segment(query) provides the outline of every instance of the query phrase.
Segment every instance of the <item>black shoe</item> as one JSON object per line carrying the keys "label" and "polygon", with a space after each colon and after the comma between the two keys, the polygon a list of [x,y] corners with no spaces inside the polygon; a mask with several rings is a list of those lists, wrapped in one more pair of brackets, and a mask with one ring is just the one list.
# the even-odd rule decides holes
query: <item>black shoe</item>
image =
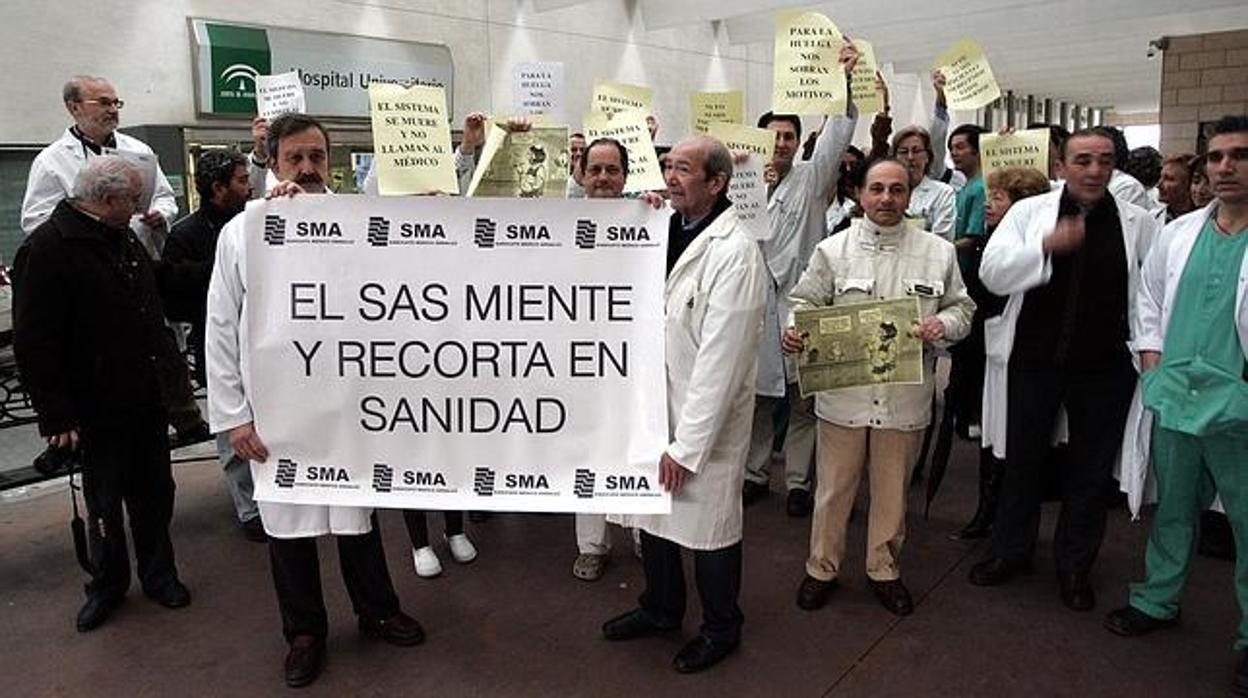
{"label": "black shoe", "polygon": [[97,597],[89,597],[78,613],[76,622],[78,632],[88,632],[102,625],[108,618],[116,607],[120,604],[122,599],[115,599],[95,596]]}
{"label": "black shoe", "polygon": [[201,419],[189,428],[182,430],[176,432],[174,437],[170,443],[170,448],[175,449],[194,444],[203,442],[212,439],[212,434],[209,425]]}
{"label": "black shoe", "polygon": [[1128,605],[1122,608],[1109,612],[1104,621],[1104,627],[1115,634],[1125,637],[1134,637],[1144,635],[1154,631],[1175,626],[1178,622],[1178,617],[1167,619],[1156,618]]}
{"label": "black shoe", "polygon": [[714,641],[700,634],[685,645],[674,657],[673,664],[678,673],[694,673],[707,669],[720,661],[736,650],[739,643],[726,643]]}
{"label": "black shoe", "polygon": [[786,512],[789,517],[800,518],[805,517],[810,515],[812,510],[812,504],[810,495],[808,491],[800,488],[795,488],[788,491],[786,506]]}
{"label": "black shoe", "polygon": [[756,483],[748,480],[744,482],[742,489],[742,498],[743,506],[748,506],[766,497],[769,493],[769,487],[764,483]]}
{"label": "black shoe", "polygon": [[909,592],[900,579],[881,581],[868,579],[868,583],[881,605],[894,614],[900,616],[910,615],[914,609],[912,600]]}
{"label": "black shoe", "polygon": [[174,579],[159,590],[144,593],[151,599],[166,608],[175,609],[187,606],[191,603],[191,595],[188,588],[178,580]]}
{"label": "black shoe", "polygon": [[323,666],[325,657],[325,646],[324,641],[310,635],[301,635],[296,637],[291,641],[289,650],[284,662],[285,682],[288,687],[295,688],[303,687],[312,683],[319,675]]}
{"label": "black shoe", "polygon": [[1081,572],[1059,572],[1058,577],[1060,598],[1065,605],[1072,610],[1081,612],[1090,610],[1095,607],[1095,596],[1087,573]]}
{"label": "black shoe", "polygon": [[261,543],[265,543],[269,540],[259,516],[256,516],[240,524],[240,529],[245,539],[252,542]]}
{"label": "black shoe", "polygon": [[424,631],[419,622],[400,611],[396,616],[385,620],[372,619],[361,615],[359,619],[359,629],[368,636],[380,639],[390,644],[404,647],[417,645],[423,642],[425,638]]}
{"label": "black shoe", "polygon": [[1248,696],[1248,649],[1241,652],[1241,659],[1237,667],[1235,677],[1232,686],[1232,694],[1240,696]]}
{"label": "black shoe", "polygon": [[797,595],[797,604],[799,608],[806,610],[817,610],[825,605],[830,594],[838,585],[836,580],[825,581],[817,579],[807,574],[801,582]]}
{"label": "black shoe", "polygon": [[603,624],[602,631],[605,638],[612,641],[623,641],[666,632],[677,629],[679,625],[666,626],[654,622],[640,609],[634,609],[609,620]]}
{"label": "black shoe", "polygon": [[998,557],[990,557],[975,564],[971,569],[968,576],[970,583],[979,586],[995,586],[1003,584],[1009,581],[1019,574],[1030,571],[1031,567],[1029,563],[1012,562]]}

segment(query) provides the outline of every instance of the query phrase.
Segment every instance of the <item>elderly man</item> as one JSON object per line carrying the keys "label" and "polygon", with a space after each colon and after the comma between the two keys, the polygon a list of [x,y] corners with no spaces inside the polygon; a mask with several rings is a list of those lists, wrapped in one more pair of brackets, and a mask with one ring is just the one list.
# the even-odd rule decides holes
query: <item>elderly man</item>
{"label": "elderly man", "polygon": [[[801,134],[801,120],[796,115],[765,113],[757,124],[776,133],[776,144],[771,168],[776,181],[768,187],[768,214],[769,236],[760,245],[773,281],[769,288],[756,387],[758,405],[755,412],[742,495],[746,506],[768,494],[770,476],[767,468],[775,441],[775,417],[787,404],[791,408],[785,448],[786,511],[793,517],[809,514],[810,473],[814,449],[814,419],[809,401],[801,401],[796,391],[794,370],[786,362],[780,347],[782,318],[788,316],[788,294],[798,279],[815,246],[827,235],[826,207],[836,190],[842,156],[848,147],[856,125],[857,109],[850,103],[844,115],[837,115],[825,124],[817,140],[811,160],[795,162]],[[840,55],[841,66],[848,77],[859,56],[852,43],[846,41]]]}
{"label": "elderly man", "polygon": [[[285,637],[291,647],[285,662],[285,681],[291,687],[305,686],[316,679],[323,664],[328,623],[323,599],[316,536],[336,535],[341,570],[362,632],[398,646],[420,644],[425,636],[419,623],[402,612],[391,581],[376,520],[368,508],[287,504],[260,501],[258,506],[269,541],[270,558]],[[250,461],[265,462],[269,455],[260,434],[255,431],[249,395],[253,387],[248,364],[245,215],[238,215],[221,230],[208,295],[206,353],[209,389],[209,413],[214,433],[226,433],[235,454]],[[329,175],[329,137],[319,122],[305,115],[287,114],[270,123],[268,133],[268,161],[279,181],[269,196],[324,194]]]}
{"label": "elderly man", "polygon": [[686,609],[686,591],[681,556],[682,548],[694,549],[696,583],[704,612],[701,633],[682,648],[673,661],[677,672],[697,672],[713,665],[738,648],[743,617],[738,604],[742,565],[742,508],[740,489],[754,408],[754,377],[768,275],[756,243],[738,218],[726,193],[732,173],[732,156],[720,142],[701,135],[678,142],[667,159],[666,180],[673,209],[668,242],[668,277],[666,287],[666,362],[671,443],[659,459],[660,482],[672,495],[670,515],[620,516],[621,523],[640,527],[646,586],[637,608],[604,623],[603,632],[607,640],[624,640],[679,629]]}
{"label": "elderly man", "polygon": [[[57,140],[40,152],[31,166],[21,214],[21,228],[28,234],[49,217],[59,202],[68,196],[77,173],[92,157],[99,156],[106,148],[152,156],[153,152],[150,147],[138,140],[116,131],[124,101],[118,98],[114,87],[104,78],[77,75],[64,85],[62,95],[65,106],[75,123]],[[172,188],[158,167],[155,188],[150,210],[136,212],[140,215],[131,225],[151,257],[159,258],[166,230],[178,211]]]}
{"label": "elderly man", "polygon": [[[908,469],[917,456],[930,415],[935,383],[934,354],[925,350],[924,382],[918,385],[885,385],[844,389],[817,394],[815,412],[819,419],[817,487],[806,571],[796,602],[806,611],[821,608],[840,577],[849,518],[864,468],[869,472],[871,491],[867,560],[868,583],[883,606],[899,616],[911,613],[914,605],[901,579],[898,558],[905,535],[905,498]],[[906,167],[895,160],[881,160],[869,166],[859,200],[865,213],[844,233],[822,241],[790,297],[796,309],[917,296],[923,316],[917,334],[933,348],[959,340],[968,333],[975,307],[962,281],[953,245],[906,221],[910,177]],[[806,347],[789,316],[784,342],[785,351],[796,355]]]}
{"label": "elderly man", "polygon": [[[76,75],[63,86],[62,95],[65,106],[75,123],[57,140],[40,152],[31,165],[21,212],[21,227],[28,234],[49,217],[59,202],[69,196],[76,175],[89,160],[101,155],[106,147],[120,152],[154,156],[153,151],[143,142],[116,131],[124,101],[118,98],[113,86],[104,78]],[[129,224],[151,260],[160,258],[169,224],[177,214],[178,207],[170,185],[158,165],[150,210],[136,212],[137,216]],[[167,395],[170,424],[177,430],[177,443],[192,443],[208,438],[208,430],[191,395],[190,386],[184,381]]]}
{"label": "elderly man", "polygon": [[169,532],[174,496],[162,394],[170,376],[164,367],[181,362],[165,324],[152,265],[129,225],[143,190],[137,170],[120,156],[94,157],[77,170],[71,191],[29,235],[17,253],[14,265],[14,346],[23,384],[34,401],[40,432],[54,448],[81,448],[83,461],[83,490],[89,516],[88,533],[92,578],[86,587],[87,601],[76,618],[80,633],[99,627],[123,599],[131,582],[122,504],[129,516],[139,577],[145,594],[165,607],[178,608],[190,603],[190,594],[177,575]]}
{"label": "elderly man", "polygon": [[[204,347],[206,302],[220,231],[226,223],[243,210],[253,193],[246,157],[234,151],[211,150],[202,154],[196,163],[195,184],[201,208],[174,224],[165,246],[162,262],[164,274],[164,294],[167,316],[172,320],[189,323],[191,327],[188,344],[195,357],[195,370],[198,383],[207,384]],[[240,527],[245,537],[254,542],[265,542],[266,538],[252,494],[253,486],[249,464],[245,460],[238,458],[223,435],[217,435],[217,446]]]}
{"label": "elderly man", "polygon": [[1063,507],[1055,535],[1055,557],[1061,599],[1071,610],[1090,610],[1096,602],[1089,576],[1104,534],[1106,517],[1104,492],[1117,454],[1136,377],[1129,351],[1133,337],[1131,326],[1140,265],[1156,236],[1156,222],[1145,210],[1112,196],[1107,188],[1114,169],[1114,143],[1111,135],[1099,128],[1075,132],[1065,143],[1061,164],[1063,188],[1013,205],[984,249],[979,276],[988,292],[1009,298],[1001,317],[985,329],[989,363],[1008,363],[1008,373],[995,377],[985,393],[984,415],[996,413],[983,438],[1008,463],[992,536],[992,555],[970,569],[970,582],[984,586],[1001,584],[1030,567],[1039,526],[1045,479],[1042,473],[1060,409],[1064,407],[1069,427],[1069,453],[1061,473]]}
{"label": "elderly man", "polygon": [[1159,502],[1145,556],[1147,579],[1132,586],[1128,605],[1109,614],[1104,625],[1118,635],[1135,636],[1177,624],[1182,591],[1189,573],[1200,514],[1218,493],[1232,526],[1237,550],[1235,580],[1236,592],[1242,614],[1235,647],[1241,654],[1233,692],[1248,696],[1248,483],[1243,472],[1248,460],[1248,116],[1228,116],[1215,123],[1208,143],[1207,170],[1216,195],[1215,203],[1166,227],[1144,266],[1137,302],[1137,349],[1142,370],[1142,402],[1153,414],[1152,454]]}

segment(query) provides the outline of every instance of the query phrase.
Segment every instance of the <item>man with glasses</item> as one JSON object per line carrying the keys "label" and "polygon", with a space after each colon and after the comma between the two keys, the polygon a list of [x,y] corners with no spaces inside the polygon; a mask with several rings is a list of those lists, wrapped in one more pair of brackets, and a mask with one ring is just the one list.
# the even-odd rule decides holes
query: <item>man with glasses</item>
{"label": "man with glasses", "polygon": [[[61,137],[46,148],[36,157],[31,167],[21,213],[21,228],[28,234],[50,217],[57,204],[68,196],[75,178],[88,160],[102,154],[104,148],[153,156],[153,150],[141,141],[116,131],[124,101],[118,98],[114,87],[104,78],[88,76],[74,76],[63,86],[63,101],[74,122]],[[159,258],[168,227],[177,214],[178,208],[172,188],[158,166],[153,198],[147,211],[139,211],[131,226],[152,259]]]}

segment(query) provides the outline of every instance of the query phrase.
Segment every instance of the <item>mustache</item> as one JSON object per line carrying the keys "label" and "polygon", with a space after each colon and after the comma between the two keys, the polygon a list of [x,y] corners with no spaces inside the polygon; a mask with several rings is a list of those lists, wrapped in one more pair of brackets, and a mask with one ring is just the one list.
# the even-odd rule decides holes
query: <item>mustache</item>
{"label": "mustache", "polygon": [[319,173],[312,172],[310,173],[304,173],[299,175],[295,180],[296,183],[300,185],[311,184],[323,184],[323,180]]}

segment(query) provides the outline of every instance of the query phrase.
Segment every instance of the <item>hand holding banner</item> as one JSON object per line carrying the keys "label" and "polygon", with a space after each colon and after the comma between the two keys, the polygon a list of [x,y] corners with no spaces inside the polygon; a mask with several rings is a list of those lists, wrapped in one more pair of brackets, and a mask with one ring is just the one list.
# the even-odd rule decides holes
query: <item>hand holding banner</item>
{"label": "hand holding banner", "polygon": [[258,75],[255,80],[256,90],[257,114],[269,121],[286,113],[306,113],[306,101],[303,85],[298,73],[292,70],[291,72],[274,75]]}
{"label": "hand holding banner", "polygon": [[776,24],[772,110],[778,113],[811,114],[839,114],[845,111],[848,93],[844,71],[839,61],[840,50],[844,41],[842,34],[833,22],[824,15],[814,12],[783,11],[777,14]]}
{"label": "hand holding banner", "polygon": [[737,124],[744,123],[744,97],[742,91],[732,91],[728,92],[700,92],[690,93],[691,128],[694,133],[707,133],[710,124],[719,122]]}
{"label": "hand holding banner", "polygon": [[440,87],[414,86],[408,88],[388,83],[371,82],[369,86],[375,157],[374,166],[378,168],[379,191],[383,196],[434,193],[459,193],[453,157],[444,89]]}
{"label": "hand holding banner", "polygon": [[954,110],[974,110],[987,105],[1000,97],[1000,90],[981,46],[972,40],[965,39],[958,42],[937,59],[936,67],[942,72],[946,80],[945,91],[948,107]]}

